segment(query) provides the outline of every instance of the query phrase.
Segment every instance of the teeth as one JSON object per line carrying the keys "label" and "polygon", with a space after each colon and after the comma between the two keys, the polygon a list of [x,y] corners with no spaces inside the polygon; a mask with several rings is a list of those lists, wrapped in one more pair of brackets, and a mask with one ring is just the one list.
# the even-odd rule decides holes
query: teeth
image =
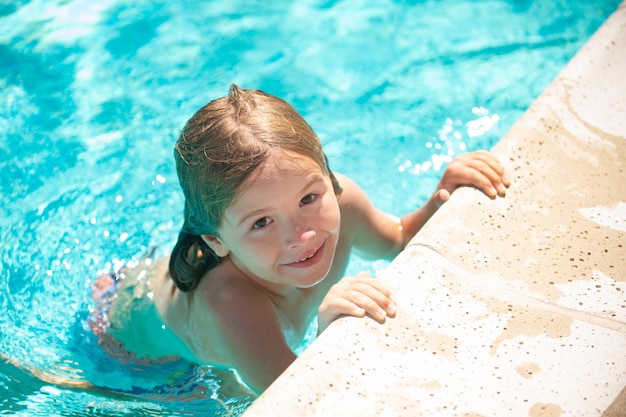
{"label": "teeth", "polygon": [[302,262],[307,260],[313,257],[315,253],[311,255],[310,256],[299,260],[298,262]]}

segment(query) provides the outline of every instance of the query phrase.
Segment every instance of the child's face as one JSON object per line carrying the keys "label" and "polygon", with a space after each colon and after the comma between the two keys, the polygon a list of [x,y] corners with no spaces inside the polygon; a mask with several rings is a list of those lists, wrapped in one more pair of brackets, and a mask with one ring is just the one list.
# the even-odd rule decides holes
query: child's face
{"label": "child's face", "polygon": [[340,211],[330,178],[312,159],[298,154],[283,152],[267,161],[263,167],[244,183],[244,187],[235,200],[226,210],[219,228],[219,244],[229,251],[228,255],[237,267],[248,276],[271,290],[280,291],[282,286],[309,287],[318,283],[328,274],[336,250],[340,226]]}

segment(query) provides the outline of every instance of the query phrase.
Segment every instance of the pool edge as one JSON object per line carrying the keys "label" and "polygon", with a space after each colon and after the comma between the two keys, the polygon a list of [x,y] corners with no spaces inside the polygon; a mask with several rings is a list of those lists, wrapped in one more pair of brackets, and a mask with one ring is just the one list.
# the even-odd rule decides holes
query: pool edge
{"label": "pool edge", "polygon": [[397,416],[436,415],[520,415],[543,416],[578,415],[608,417],[626,415],[626,330],[626,259],[624,221],[625,191],[622,185],[626,176],[622,162],[626,160],[626,79],[620,75],[626,73],[626,2],[622,3],[496,146],[493,151],[501,157],[513,182],[506,199],[490,200],[471,188],[457,191],[382,275],[399,295],[399,315],[380,326],[368,319],[344,318],[332,324],[245,413],[245,417],[285,415]]}

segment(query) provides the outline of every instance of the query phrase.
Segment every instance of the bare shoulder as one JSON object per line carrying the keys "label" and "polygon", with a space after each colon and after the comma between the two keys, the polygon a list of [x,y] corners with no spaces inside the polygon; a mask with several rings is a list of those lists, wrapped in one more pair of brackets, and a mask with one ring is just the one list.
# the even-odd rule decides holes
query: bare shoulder
{"label": "bare shoulder", "polygon": [[231,334],[236,327],[241,327],[246,323],[253,323],[257,325],[265,319],[275,323],[275,317],[278,313],[278,309],[272,297],[268,292],[245,277],[228,259],[224,259],[218,266],[207,273],[202,279],[193,293],[190,309],[190,322],[200,323],[203,327],[211,322],[217,335],[223,333]]}
{"label": "bare shoulder", "polygon": [[365,193],[355,181],[344,175],[340,174],[335,174],[336,177],[342,189],[342,191],[338,198],[339,205],[342,212],[342,214],[347,213],[354,215],[365,210],[365,211],[373,209],[373,207],[369,199]]}
{"label": "bare shoulder", "polygon": [[347,176],[343,174],[338,173],[334,173],[337,180],[342,188],[342,192],[340,196],[340,201],[344,199],[351,200],[355,198],[360,198],[360,194],[364,194],[360,187],[352,179]]}
{"label": "bare shoulder", "polygon": [[204,276],[197,287],[188,296],[188,311],[185,324],[187,328],[189,346],[202,361],[236,367],[237,344],[248,343],[247,338],[265,328],[277,323],[278,311],[270,296],[258,287],[242,276],[241,272],[226,259]]}
{"label": "bare shoulder", "polygon": [[225,258],[214,268],[207,272],[193,292],[194,296],[194,301],[202,301],[202,307],[209,311],[217,313],[219,309],[232,308],[243,302],[247,301],[251,298],[259,297],[263,293],[259,287],[251,283],[233,264],[228,258]]}
{"label": "bare shoulder", "polygon": [[214,270],[202,279],[201,283],[194,291],[194,300],[189,320],[191,332],[196,335],[192,343],[195,352],[212,352],[211,362],[236,368],[247,384],[256,390],[266,387],[294,360],[295,356],[286,339],[285,333],[290,328],[288,318],[292,313],[280,306],[280,301],[244,276],[228,259],[224,259]]}
{"label": "bare shoulder", "polygon": [[363,190],[353,181],[346,176],[337,174],[337,179],[344,190],[338,199],[342,217],[342,233],[348,235],[352,246],[363,256],[370,258],[388,258],[394,256],[398,252],[397,248],[402,240],[400,220],[376,208]]}
{"label": "bare shoulder", "polygon": [[341,174],[334,174],[342,188],[342,192],[338,199],[342,217],[342,232],[354,233],[362,226],[367,219],[372,217],[376,210],[368,197],[358,184],[348,177]]}

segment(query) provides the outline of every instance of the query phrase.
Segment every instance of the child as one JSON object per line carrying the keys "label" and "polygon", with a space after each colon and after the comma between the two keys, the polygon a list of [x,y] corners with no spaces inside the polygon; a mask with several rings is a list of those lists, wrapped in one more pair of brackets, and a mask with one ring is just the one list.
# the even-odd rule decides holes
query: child
{"label": "child", "polygon": [[[140,358],[182,357],[198,363],[236,369],[249,387],[258,392],[263,391],[296,357],[294,350],[300,343],[310,322],[318,315],[319,333],[340,316],[369,316],[380,322],[396,314],[395,298],[387,286],[365,274],[343,278],[351,250],[372,258],[394,258],[457,187],[468,185],[478,188],[491,198],[504,195],[509,183],[498,160],[488,152],[481,151],[457,157],[447,167],[436,191],[424,206],[398,220],[376,209],[361,189],[347,177],[332,172],[317,136],[295,109],[282,100],[259,91],[248,90],[232,85],[228,96],[213,101],[199,110],[185,125],[175,147],[175,158],[179,180],[185,196],[184,225],[170,257],[128,272],[109,308],[93,325],[94,330],[122,343],[124,348]],[[142,297],[144,304],[129,314],[130,302]],[[100,278],[117,286],[118,277]],[[101,280],[95,289],[103,292]]]}

